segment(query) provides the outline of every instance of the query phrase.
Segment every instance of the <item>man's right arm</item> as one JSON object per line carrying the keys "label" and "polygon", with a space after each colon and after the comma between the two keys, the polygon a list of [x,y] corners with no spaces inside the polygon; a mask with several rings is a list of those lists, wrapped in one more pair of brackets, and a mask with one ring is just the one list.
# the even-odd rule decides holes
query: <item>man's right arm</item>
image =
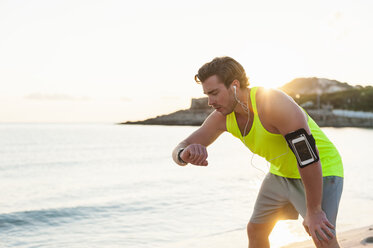
{"label": "man's right arm", "polygon": [[220,134],[226,131],[225,116],[216,111],[214,111],[204,122],[200,128],[199,128],[188,137],[177,145],[173,151],[172,156],[173,160],[179,165],[183,166],[189,163],[196,165],[204,166],[208,166],[207,158],[208,154],[207,153],[206,147],[215,141]]}

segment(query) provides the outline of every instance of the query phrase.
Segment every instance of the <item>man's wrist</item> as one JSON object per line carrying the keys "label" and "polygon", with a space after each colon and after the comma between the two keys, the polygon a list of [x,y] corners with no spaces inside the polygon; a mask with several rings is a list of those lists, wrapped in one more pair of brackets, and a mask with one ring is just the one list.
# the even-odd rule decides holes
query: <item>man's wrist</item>
{"label": "man's wrist", "polygon": [[313,214],[318,213],[321,211],[322,211],[322,207],[320,206],[307,206],[307,211],[309,214]]}
{"label": "man's wrist", "polygon": [[183,152],[185,148],[180,148],[177,153],[177,158],[178,162],[182,165],[187,165],[187,162],[184,161],[181,157],[182,156],[180,156],[182,152]]}

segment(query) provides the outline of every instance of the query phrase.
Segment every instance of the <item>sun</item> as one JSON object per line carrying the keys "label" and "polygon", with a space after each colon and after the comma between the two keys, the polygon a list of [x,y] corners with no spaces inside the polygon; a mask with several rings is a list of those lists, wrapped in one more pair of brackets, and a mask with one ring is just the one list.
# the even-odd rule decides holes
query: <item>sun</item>
{"label": "sun", "polygon": [[309,68],[308,61],[303,57],[292,47],[287,45],[274,43],[262,42],[253,43],[242,51],[242,55],[238,59],[242,64],[249,78],[250,84],[252,86],[262,86],[268,88],[278,88],[289,82],[295,78],[307,76],[310,73],[308,68]]}

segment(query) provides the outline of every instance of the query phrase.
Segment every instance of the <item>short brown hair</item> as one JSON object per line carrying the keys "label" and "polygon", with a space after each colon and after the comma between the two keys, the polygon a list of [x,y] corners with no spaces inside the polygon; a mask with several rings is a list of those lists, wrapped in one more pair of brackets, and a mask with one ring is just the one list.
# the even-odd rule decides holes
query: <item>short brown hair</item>
{"label": "short brown hair", "polygon": [[234,80],[238,80],[240,83],[240,87],[245,88],[249,87],[249,81],[245,71],[242,65],[232,58],[227,56],[223,57],[215,57],[212,61],[205,64],[198,70],[198,74],[195,75],[195,81],[198,83],[202,83],[211,76],[216,75],[224,84],[228,88]]}

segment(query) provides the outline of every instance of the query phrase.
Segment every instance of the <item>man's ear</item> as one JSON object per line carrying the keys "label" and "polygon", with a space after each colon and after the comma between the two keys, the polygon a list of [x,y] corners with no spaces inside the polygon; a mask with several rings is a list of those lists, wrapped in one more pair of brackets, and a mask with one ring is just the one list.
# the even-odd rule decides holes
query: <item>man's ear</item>
{"label": "man's ear", "polygon": [[[240,90],[240,82],[236,79],[232,82],[231,87],[234,87],[235,86],[237,91],[239,88]],[[233,89],[234,91],[234,88]]]}

